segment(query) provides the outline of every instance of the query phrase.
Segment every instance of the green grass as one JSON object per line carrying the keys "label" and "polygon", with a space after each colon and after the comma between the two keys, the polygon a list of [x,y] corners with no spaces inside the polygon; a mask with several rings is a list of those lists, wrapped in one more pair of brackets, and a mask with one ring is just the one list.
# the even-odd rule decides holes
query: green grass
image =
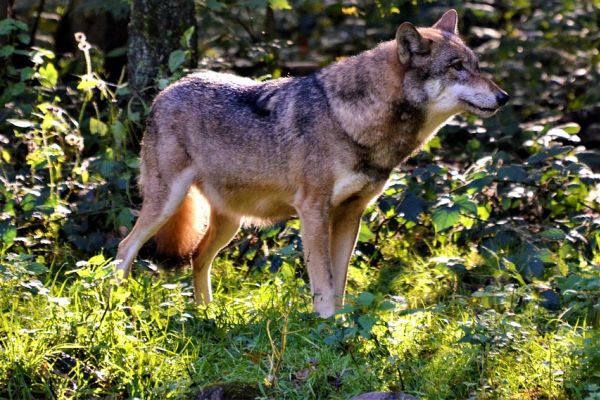
{"label": "green grass", "polygon": [[346,399],[363,392],[379,390],[401,390],[427,399],[468,398],[528,399],[597,398],[598,367],[600,335],[582,322],[569,324],[532,302],[517,309],[498,311],[478,305],[477,299],[446,284],[432,285],[436,293],[426,293],[418,286],[433,273],[446,283],[453,274],[449,269],[424,268],[428,260],[414,259],[394,272],[391,266],[382,275],[395,273],[392,284],[383,285],[376,268],[350,268],[350,304],[343,321],[324,321],[311,314],[310,297],[301,270],[294,271],[286,262],[278,273],[245,270],[224,259],[217,261],[212,274],[216,300],[208,306],[194,306],[189,270],[157,274],[138,264],[127,286],[108,291],[112,278],[112,267],[100,255],[76,267],[67,265],[49,271],[29,259],[4,257],[0,293],[0,397],[16,399],[39,398],[190,398],[205,385],[220,382],[245,382],[256,386],[264,398],[315,399]]}

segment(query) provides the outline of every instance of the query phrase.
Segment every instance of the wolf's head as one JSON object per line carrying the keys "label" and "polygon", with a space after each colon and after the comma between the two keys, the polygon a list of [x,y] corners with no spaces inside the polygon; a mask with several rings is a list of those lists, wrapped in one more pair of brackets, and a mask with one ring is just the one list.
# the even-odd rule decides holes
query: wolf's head
{"label": "wolf's head", "polygon": [[473,51],[466,46],[460,38],[457,30],[458,16],[456,10],[449,10],[431,28],[417,28],[409,22],[402,23],[396,32],[396,41],[398,57],[405,70],[404,85],[405,95],[417,101],[427,100],[429,113],[452,114],[467,111],[483,117],[491,116],[508,101],[509,96],[491,80],[481,74],[476,56]]}

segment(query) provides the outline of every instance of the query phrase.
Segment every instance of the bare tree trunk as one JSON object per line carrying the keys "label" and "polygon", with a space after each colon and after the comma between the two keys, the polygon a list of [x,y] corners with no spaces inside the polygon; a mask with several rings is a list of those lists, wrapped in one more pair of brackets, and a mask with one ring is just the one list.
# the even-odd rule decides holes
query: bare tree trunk
{"label": "bare tree trunk", "polygon": [[[129,30],[128,55],[128,80],[130,88],[137,94],[141,94],[142,90],[150,85],[160,72],[168,69],[167,65],[170,53],[180,47],[180,39],[183,33],[191,26],[196,26],[194,0],[179,0],[175,2],[160,0],[133,0]],[[196,65],[196,51],[197,36],[195,31],[191,43],[193,54],[188,66]]]}
{"label": "bare tree trunk", "polygon": [[0,3],[1,10],[0,11],[0,19],[8,18],[12,18],[14,19],[16,17],[15,8],[14,6],[15,0],[1,0]]}

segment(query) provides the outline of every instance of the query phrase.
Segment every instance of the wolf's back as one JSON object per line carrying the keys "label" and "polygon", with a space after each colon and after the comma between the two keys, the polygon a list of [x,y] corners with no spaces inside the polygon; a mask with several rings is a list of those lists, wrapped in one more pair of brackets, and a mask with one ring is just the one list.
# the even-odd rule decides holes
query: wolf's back
{"label": "wolf's back", "polygon": [[208,182],[212,188],[242,185],[258,187],[268,180],[273,185],[283,187],[291,182],[290,173],[302,174],[303,170],[292,167],[310,151],[314,153],[319,146],[314,143],[326,120],[327,100],[311,78],[281,79],[262,83],[230,75],[209,72],[191,75],[170,86],[158,95],[154,102],[143,141],[140,180],[145,196],[167,196],[169,186],[180,172],[191,166],[197,171],[196,184],[190,189],[181,206],[155,236],[158,252],[172,256],[187,256],[193,253],[207,229],[211,206],[202,192],[202,185]]}

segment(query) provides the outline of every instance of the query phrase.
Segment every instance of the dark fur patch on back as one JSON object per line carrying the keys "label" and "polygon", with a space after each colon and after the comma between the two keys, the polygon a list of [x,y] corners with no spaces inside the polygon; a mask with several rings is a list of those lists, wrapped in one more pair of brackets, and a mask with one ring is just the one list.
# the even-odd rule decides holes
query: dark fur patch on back
{"label": "dark fur patch on back", "polygon": [[265,92],[259,89],[252,87],[253,88],[248,88],[236,94],[239,101],[240,106],[250,109],[251,112],[257,116],[263,118],[269,117],[271,115],[271,111],[268,107],[268,103],[274,92]]}
{"label": "dark fur patch on back", "polygon": [[[294,127],[297,135],[305,136],[309,130],[313,131],[317,131],[318,119],[324,119],[329,116],[330,108],[328,100],[323,87],[315,74],[310,75],[299,79],[295,82],[296,90],[294,95],[297,106],[294,113]],[[303,104],[302,108],[299,104]]]}
{"label": "dark fur patch on back", "polygon": [[331,110],[331,106],[330,106],[328,97],[327,96],[325,88],[324,89],[323,84],[315,72],[309,76],[305,79],[310,79],[310,82],[314,85],[317,90],[320,97],[325,103],[328,111]]}

